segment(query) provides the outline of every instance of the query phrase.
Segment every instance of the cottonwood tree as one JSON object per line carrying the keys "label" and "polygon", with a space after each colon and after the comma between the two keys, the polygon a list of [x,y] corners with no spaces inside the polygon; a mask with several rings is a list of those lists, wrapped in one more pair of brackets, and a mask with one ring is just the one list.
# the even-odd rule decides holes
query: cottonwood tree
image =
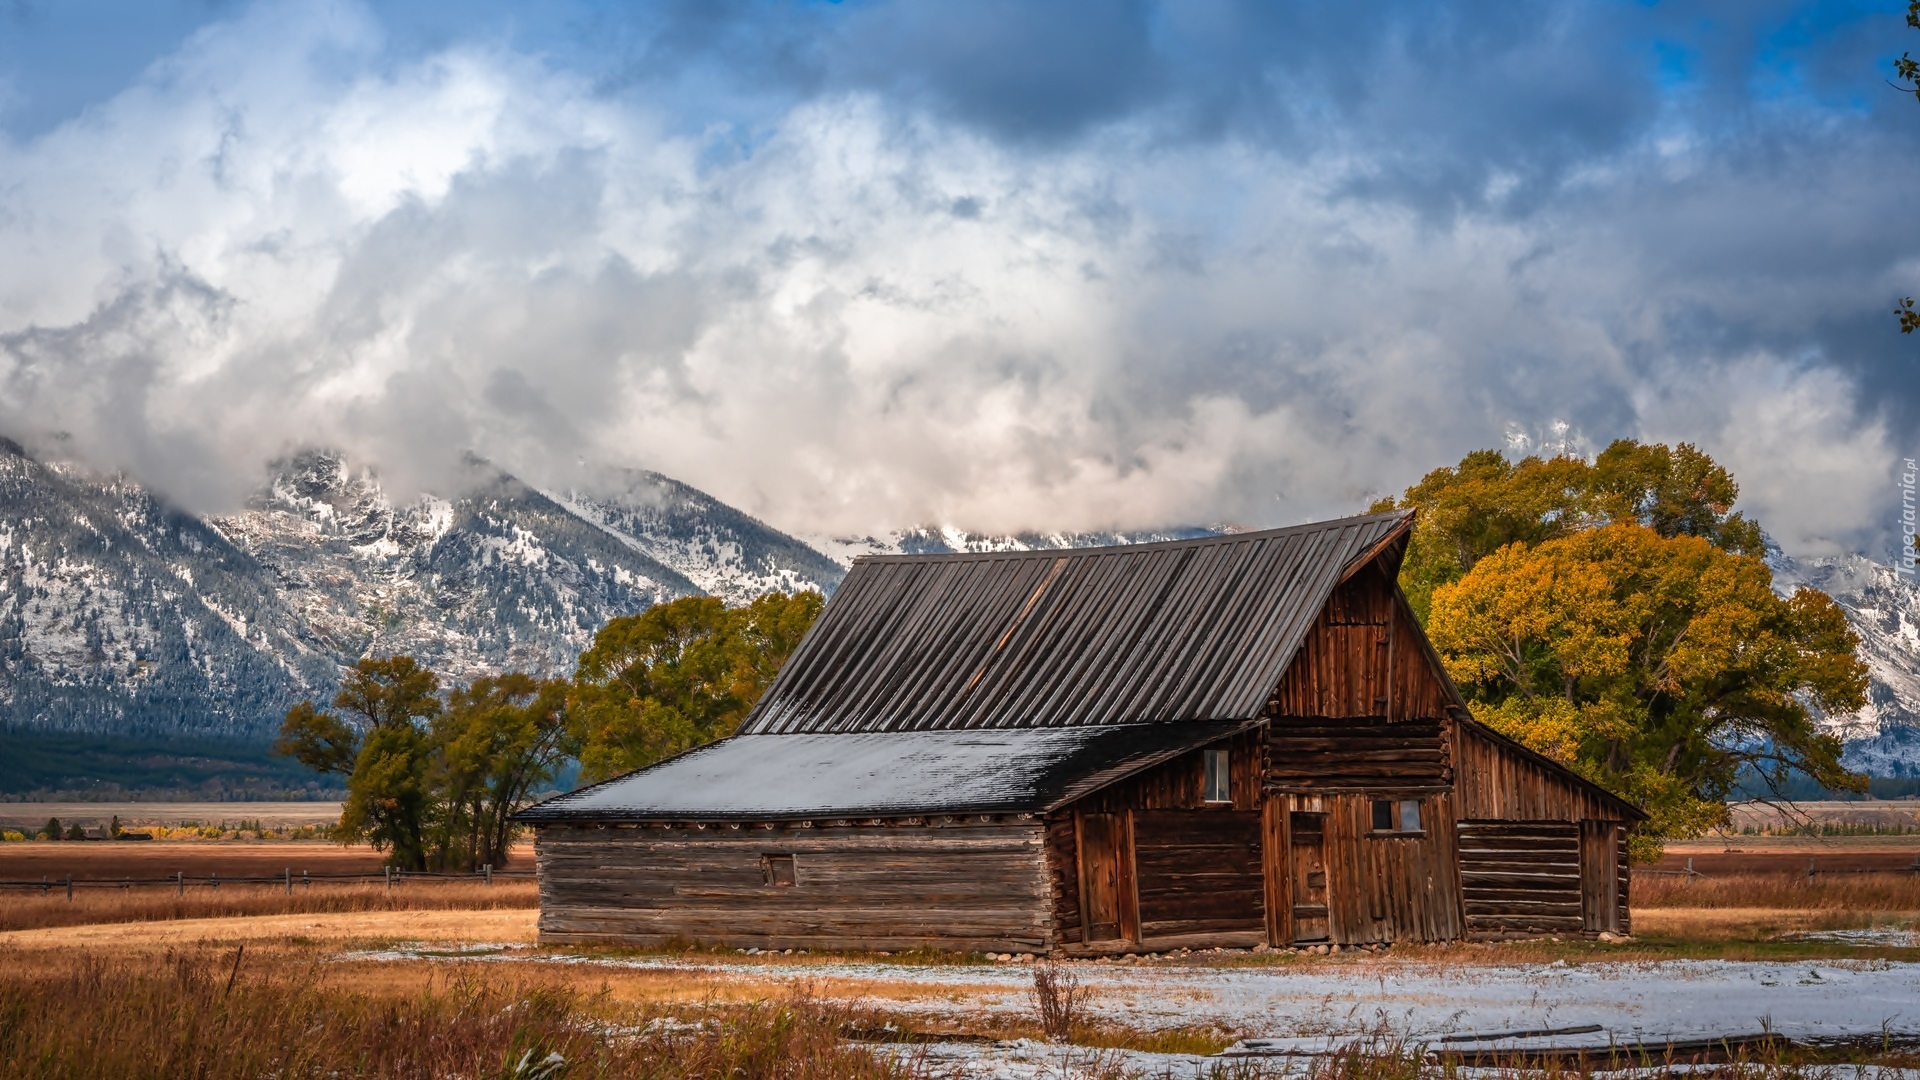
{"label": "cottonwood tree", "polygon": [[507,865],[514,829],[512,815],[526,805],[534,788],[551,780],[578,749],[567,718],[567,683],[563,680],[540,680],[521,672],[481,678],[449,695],[448,707],[432,723],[437,751],[435,781],[444,794],[445,824],[439,862],[447,866],[464,865],[465,869]]}
{"label": "cottonwood tree", "polygon": [[583,779],[597,780],[636,769],[683,750],[732,734],[764,691],[820,611],[824,600],[817,592],[776,593],[766,594],[745,607],[729,609],[718,598],[694,597],[656,605],[639,614],[610,620],[582,655],[570,695],[569,709],[579,745]]}
{"label": "cottonwood tree", "polygon": [[1569,455],[1510,460],[1494,449],[1471,452],[1456,466],[1434,469],[1397,499],[1382,499],[1372,509],[1415,508],[1419,515],[1401,573],[1401,583],[1417,615],[1425,619],[1434,589],[1465,576],[1481,559],[1510,544],[1534,544],[1606,524],[1638,523],[1664,536],[1694,535],[1736,554],[1761,555],[1764,541],[1757,524],[1731,509],[1739,491],[1730,473],[1697,448],[1684,442],[1676,447],[1618,439],[1591,461]]}
{"label": "cottonwood tree", "polygon": [[1731,553],[1695,535],[1664,536],[1638,523],[1599,527],[1532,545],[1512,544],[1482,559],[1460,580],[1435,590],[1427,632],[1478,719],[1638,803],[1652,815],[1641,836],[1643,856],[1655,853],[1660,838],[1693,836],[1726,822],[1726,799],[1743,780],[1755,778],[1777,791],[1793,771],[1835,790],[1864,790],[1864,780],[1840,765],[1841,741],[1820,731],[1816,713],[1851,711],[1865,705],[1866,669],[1854,654],[1857,641],[1843,613],[1825,593],[1803,588],[1785,599],[1773,592],[1770,568],[1759,558]]}
{"label": "cottonwood tree", "polygon": [[298,703],[287,714],[274,749],[319,771],[347,776],[347,793],[339,829],[342,841],[367,840],[378,850],[389,851],[389,862],[404,869],[424,870],[435,844],[433,835],[437,806],[428,782],[434,746],[425,724],[442,712],[438,677],[410,656],[361,659],[350,672],[331,704],[338,712],[322,712],[309,701]]}
{"label": "cottonwood tree", "polygon": [[1787,599],[1775,594],[1759,525],[1733,510],[1738,484],[1709,456],[1687,443],[1674,447],[1621,440],[1590,461],[1569,456],[1508,461],[1493,450],[1469,454],[1458,466],[1432,471],[1400,499],[1376,504],[1420,509],[1401,579],[1437,650],[1477,719],[1647,808],[1653,819],[1636,836],[1640,857],[1653,855],[1662,839],[1695,835],[1726,820],[1725,798],[1744,782],[1756,781],[1777,791],[1794,772],[1834,789],[1859,790],[1865,781],[1840,766],[1840,741],[1819,731],[1818,715],[1862,707],[1867,677],[1844,613],[1824,593],[1803,588]]}

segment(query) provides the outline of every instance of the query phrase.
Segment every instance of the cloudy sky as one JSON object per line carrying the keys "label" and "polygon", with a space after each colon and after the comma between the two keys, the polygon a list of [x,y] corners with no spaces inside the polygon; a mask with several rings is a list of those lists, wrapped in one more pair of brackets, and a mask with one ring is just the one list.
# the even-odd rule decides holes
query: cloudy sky
{"label": "cloudy sky", "polygon": [[1745,503],[1791,551],[1881,544],[1900,457],[1920,452],[1920,337],[1898,335],[1893,301],[1920,292],[1920,103],[1886,85],[1894,56],[1920,45],[1900,3],[1285,3],[1261,0],[547,4],[15,0],[0,7],[0,433],[133,472],[195,509],[233,505],[272,457],[302,445],[338,445],[406,487],[432,487],[468,449],[543,484],[611,465],[655,468],[804,534],[846,533],[935,521],[978,529],[1283,523],[1349,512],[1478,446],[1598,448],[1617,436],[1699,443],[1736,470]]}

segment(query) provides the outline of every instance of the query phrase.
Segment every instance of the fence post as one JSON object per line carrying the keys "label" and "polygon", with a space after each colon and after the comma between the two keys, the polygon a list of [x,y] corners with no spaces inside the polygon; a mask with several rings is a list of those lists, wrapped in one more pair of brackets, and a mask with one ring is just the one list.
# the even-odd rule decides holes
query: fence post
{"label": "fence post", "polygon": [[1807,871],[1807,875],[1810,880],[1816,875],[1816,858],[1810,857]]}
{"label": "fence post", "polygon": [[285,886],[287,895],[292,895],[293,889],[290,866],[285,869]]}
{"label": "fence post", "polygon": [[66,897],[70,903],[73,899],[73,879],[70,872],[66,878]]}
{"label": "fence post", "polygon": [[1697,876],[1696,871],[1694,870],[1692,857],[1688,857],[1686,864],[1687,883],[1691,884],[1694,877]]}
{"label": "fence post", "polygon": [[308,871],[303,869],[302,881],[303,887],[303,891],[310,892],[311,886],[311,880]]}
{"label": "fence post", "polygon": [[493,883],[492,864],[484,864],[485,883],[490,887]]}
{"label": "fence post", "polygon": [[176,872],[177,895],[184,898],[184,872]]}
{"label": "fence post", "polygon": [[392,888],[392,866],[387,866],[382,869],[385,877],[385,887],[390,892]]}

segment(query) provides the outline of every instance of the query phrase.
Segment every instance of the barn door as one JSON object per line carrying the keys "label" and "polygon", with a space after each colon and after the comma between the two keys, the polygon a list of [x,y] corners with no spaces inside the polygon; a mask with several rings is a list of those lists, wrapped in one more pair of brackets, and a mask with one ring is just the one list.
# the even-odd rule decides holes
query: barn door
{"label": "barn door", "polygon": [[1293,924],[1295,941],[1321,941],[1329,938],[1328,889],[1325,855],[1325,813],[1294,812],[1290,816],[1290,841]]}
{"label": "barn door", "polygon": [[1618,844],[1618,826],[1614,822],[1585,820],[1580,823],[1580,869],[1583,928],[1588,933],[1619,932],[1619,889],[1617,860]]}
{"label": "barn door", "polygon": [[1088,943],[1107,941],[1138,941],[1139,924],[1133,878],[1133,853],[1127,814],[1085,813],[1078,816],[1081,890],[1084,901],[1085,939]]}

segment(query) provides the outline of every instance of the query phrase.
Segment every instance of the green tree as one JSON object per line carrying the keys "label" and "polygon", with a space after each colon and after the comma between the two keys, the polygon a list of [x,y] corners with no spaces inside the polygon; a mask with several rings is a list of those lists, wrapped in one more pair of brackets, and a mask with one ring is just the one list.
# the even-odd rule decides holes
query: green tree
{"label": "green tree", "polygon": [[1463,577],[1483,558],[1513,543],[1531,545],[1607,524],[1639,523],[1664,536],[1698,536],[1734,553],[1759,554],[1763,544],[1758,524],[1731,510],[1739,489],[1728,471],[1689,443],[1673,447],[1618,439],[1592,461],[1569,455],[1511,461],[1494,449],[1468,453],[1457,466],[1434,469],[1397,499],[1381,499],[1372,509],[1414,508],[1420,512],[1399,579],[1417,616],[1426,619],[1434,590]]}
{"label": "green tree", "polygon": [[1434,590],[1428,633],[1477,718],[1645,807],[1652,817],[1640,834],[1641,856],[1656,854],[1660,839],[1691,836],[1726,822],[1725,798],[1743,778],[1755,776],[1776,789],[1796,770],[1833,789],[1864,790],[1864,780],[1840,765],[1841,742],[1820,732],[1815,713],[1858,709],[1865,703],[1866,673],[1844,614],[1825,593],[1803,588],[1787,599],[1776,595],[1764,560],[1725,550],[1702,536],[1662,534],[1641,524],[1613,524],[1530,545],[1512,544],[1482,559],[1460,580]]}
{"label": "green tree", "polygon": [[823,599],[817,592],[769,593],[743,608],[729,609],[716,598],[692,597],[654,606],[641,613],[611,620],[581,657],[571,694],[570,710],[585,780],[598,780],[644,766],[672,754],[732,734],[821,610]]}
{"label": "green tree", "polygon": [[522,673],[480,678],[451,694],[447,710],[434,722],[435,736],[441,751],[441,773],[449,819],[442,865],[463,865],[470,870],[489,864],[497,868],[507,865],[514,828],[510,816],[527,804],[532,789],[553,779],[562,765],[579,751],[568,722],[566,681],[537,679]]}
{"label": "green tree", "polygon": [[50,817],[48,823],[41,831],[41,835],[45,840],[58,841],[64,838],[63,828],[57,817]]}
{"label": "green tree", "polygon": [[292,707],[284,720],[275,750],[322,772],[346,775],[347,791],[338,835],[344,843],[365,840],[389,854],[389,863],[405,869],[425,869],[429,853],[439,847],[432,836],[438,803],[428,785],[434,745],[423,725],[441,713],[438,677],[411,657],[403,655],[359,660],[331,701],[339,713],[321,712],[308,700]]}

